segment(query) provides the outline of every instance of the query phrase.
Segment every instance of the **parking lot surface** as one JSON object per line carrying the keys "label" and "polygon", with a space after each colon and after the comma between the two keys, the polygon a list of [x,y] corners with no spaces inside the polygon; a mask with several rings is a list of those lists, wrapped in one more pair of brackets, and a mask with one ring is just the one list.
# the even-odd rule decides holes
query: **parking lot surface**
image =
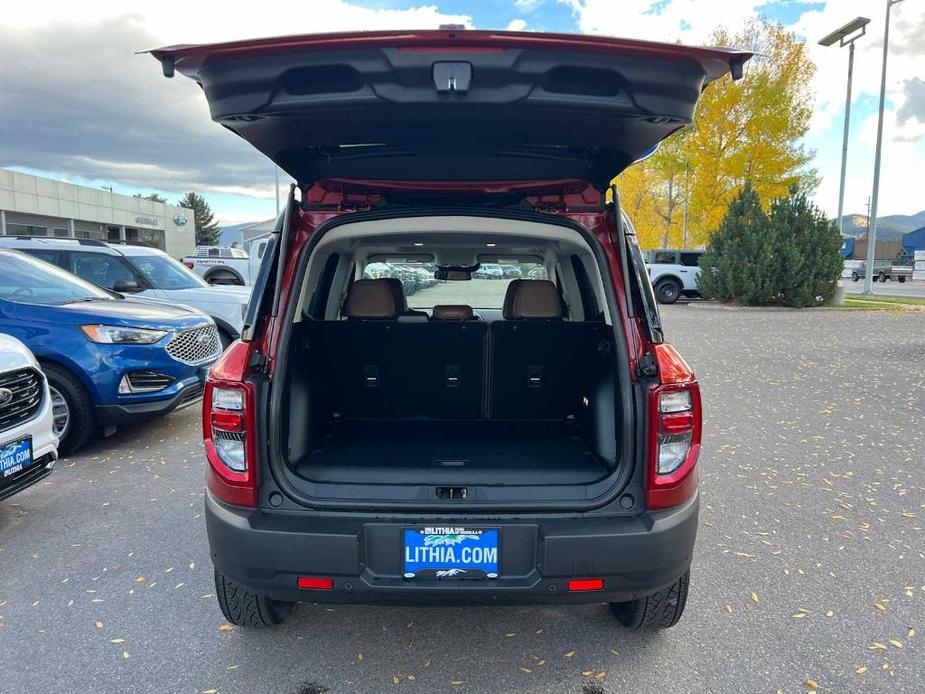
{"label": "parking lot surface", "polygon": [[732,310],[696,303],[663,310],[668,335],[695,368],[703,384],[705,436],[701,463],[702,513],[687,613],[677,627],[659,634],[633,635],[621,629],[604,606],[495,608],[299,607],[286,624],[269,632],[227,627],[216,605],[202,515],[203,461],[200,451],[198,412],[186,410],[146,427],[124,431],[63,462],[48,481],[0,505],[0,692],[266,692],[292,694],[331,692],[535,692],[591,694],[606,692],[921,692],[925,669],[925,323],[919,315],[885,312]]}

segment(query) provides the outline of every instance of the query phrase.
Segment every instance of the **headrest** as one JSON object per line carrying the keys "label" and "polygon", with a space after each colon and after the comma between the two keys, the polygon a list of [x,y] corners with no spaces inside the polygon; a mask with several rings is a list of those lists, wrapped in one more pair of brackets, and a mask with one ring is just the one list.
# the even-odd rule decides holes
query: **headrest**
{"label": "headrest", "polygon": [[403,288],[401,282],[396,278],[385,278],[381,279],[363,279],[355,281],[349,289],[345,307],[345,314],[350,318],[379,319],[392,319],[405,310],[405,301]]}
{"label": "headrest", "polygon": [[504,301],[502,315],[505,320],[526,319],[562,319],[562,304],[555,284],[549,280],[529,280],[517,279],[511,281],[508,287]]}
{"label": "headrest", "polygon": [[475,319],[472,307],[465,305],[435,305],[432,310],[432,319],[439,321],[464,321]]}

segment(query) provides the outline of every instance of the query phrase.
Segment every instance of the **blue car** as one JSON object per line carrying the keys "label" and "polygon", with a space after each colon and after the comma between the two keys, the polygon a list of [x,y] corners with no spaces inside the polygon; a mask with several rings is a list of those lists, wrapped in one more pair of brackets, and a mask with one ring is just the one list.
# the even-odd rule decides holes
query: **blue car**
{"label": "blue car", "polygon": [[145,421],[201,400],[206,369],[221,355],[221,342],[214,322],[196,309],[123,298],[114,292],[104,290],[53,265],[18,252],[0,249],[0,332],[12,335],[27,345],[39,361],[49,383],[60,455],[66,455],[86,443],[97,430],[110,430],[122,424]]}

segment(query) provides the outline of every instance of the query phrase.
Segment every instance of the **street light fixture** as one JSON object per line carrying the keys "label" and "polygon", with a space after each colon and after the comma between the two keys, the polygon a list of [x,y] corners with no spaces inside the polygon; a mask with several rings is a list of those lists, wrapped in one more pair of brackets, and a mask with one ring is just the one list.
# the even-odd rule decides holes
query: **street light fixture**
{"label": "street light fixture", "polygon": [[843,211],[845,184],[851,101],[855,41],[866,34],[866,27],[871,19],[863,17],[858,17],[831,33],[819,41],[820,45],[828,47],[838,42],[840,47],[849,46],[849,55],[846,104],[845,109],[844,128],[838,208],[838,224],[840,233],[843,233]]}
{"label": "street light fixture", "polygon": [[875,249],[877,225],[877,210],[878,204],[882,145],[886,82],[891,7],[903,0],[886,0],[886,8],[880,97],[879,104],[878,124],[875,155],[873,186],[868,233],[867,256],[865,271],[864,296],[872,296],[873,268],[875,257]]}

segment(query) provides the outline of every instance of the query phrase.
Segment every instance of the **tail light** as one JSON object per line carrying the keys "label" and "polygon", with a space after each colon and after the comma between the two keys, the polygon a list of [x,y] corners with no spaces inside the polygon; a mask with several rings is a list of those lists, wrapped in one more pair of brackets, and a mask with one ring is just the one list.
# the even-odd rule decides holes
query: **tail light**
{"label": "tail light", "polygon": [[693,373],[678,352],[669,345],[657,345],[655,349],[660,383],[649,390],[649,451],[646,498],[646,507],[651,510],[676,506],[690,499],[696,491],[697,481],[695,469],[700,450],[702,416],[700,390]]}
{"label": "tail light", "polygon": [[182,263],[186,268],[191,270],[195,267],[194,263],[187,261],[183,261],[183,263]]}
{"label": "tail light", "polygon": [[207,462],[207,486],[215,497],[229,504],[256,507],[256,455],[255,402],[253,385],[242,380],[249,350],[246,343],[234,343],[213,367],[205,386],[203,402],[203,433]]}

